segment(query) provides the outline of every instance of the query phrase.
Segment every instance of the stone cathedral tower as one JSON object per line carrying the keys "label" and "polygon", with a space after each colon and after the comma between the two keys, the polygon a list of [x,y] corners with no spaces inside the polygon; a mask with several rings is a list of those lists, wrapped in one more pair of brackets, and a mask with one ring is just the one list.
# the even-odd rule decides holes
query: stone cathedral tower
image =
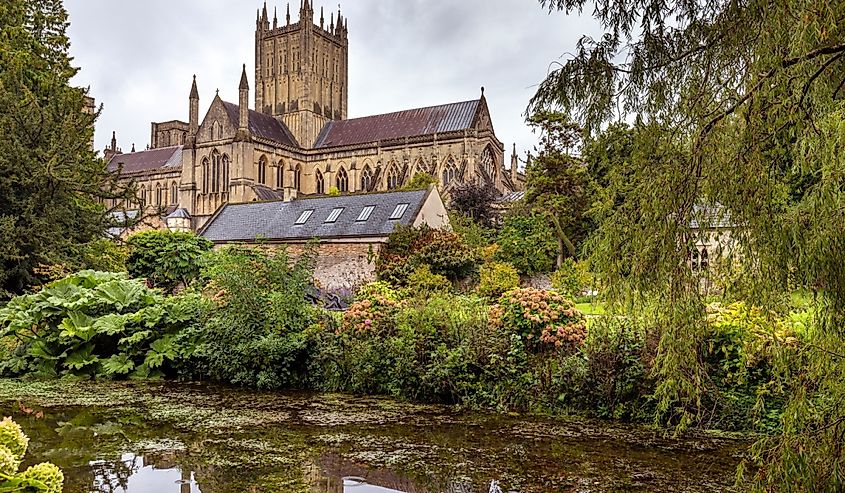
{"label": "stone cathedral tower", "polygon": [[282,119],[302,147],[312,149],[319,134],[328,121],[346,119],[348,104],[348,33],[346,23],[339,10],[336,21],[333,13],[328,26],[321,8],[319,25],[314,24],[313,0],[302,0],[298,23],[291,24],[290,8],[288,4],[284,26],[279,24],[275,10],[271,26],[267,11],[266,2],[257,19],[255,56],[256,80],[255,107],[257,111]]}

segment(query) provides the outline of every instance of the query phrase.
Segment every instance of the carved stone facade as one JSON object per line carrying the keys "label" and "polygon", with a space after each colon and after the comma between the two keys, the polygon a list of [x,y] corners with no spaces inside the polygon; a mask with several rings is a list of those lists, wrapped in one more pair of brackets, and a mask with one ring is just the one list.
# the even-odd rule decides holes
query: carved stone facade
{"label": "carved stone facade", "polygon": [[225,203],[292,199],[299,195],[370,192],[397,189],[409,183],[417,173],[433,174],[444,197],[456,185],[473,182],[496,188],[503,193],[522,190],[524,179],[513,156],[510,169],[505,169],[503,144],[496,138],[483,90],[480,99],[348,120],[348,56],[347,23],[340,13],[326,25],[322,11],[317,25],[310,0],[302,3],[299,22],[291,24],[289,11],[282,26],[274,14],[271,25],[265,5],[256,22],[255,110],[248,109],[250,89],[245,67],[240,80],[238,104],[226,102],[216,95],[203,119],[199,119],[199,93],[195,77],[189,97],[188,124],[177,120],[152,124],[150,150],[122,155],[114,138],[106,153],[112,170],[143,187],[143,202],[166,210],[182,207],[191,214],[198,229]]}

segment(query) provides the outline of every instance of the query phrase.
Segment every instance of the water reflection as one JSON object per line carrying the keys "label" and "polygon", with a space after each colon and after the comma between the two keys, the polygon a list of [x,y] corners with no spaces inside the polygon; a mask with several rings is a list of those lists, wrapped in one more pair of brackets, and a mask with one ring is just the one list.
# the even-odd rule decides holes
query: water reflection
{"label": "water reflection", "polygon": [[89,493],[201,493],[193,472],[184,471],[178,468],[159,468],[152,464],[146,464],[144,457],[133,454],[123,454],[119,461],[107,461],[103,460],[93,461],[89,463],[94,476],[92,487]]}

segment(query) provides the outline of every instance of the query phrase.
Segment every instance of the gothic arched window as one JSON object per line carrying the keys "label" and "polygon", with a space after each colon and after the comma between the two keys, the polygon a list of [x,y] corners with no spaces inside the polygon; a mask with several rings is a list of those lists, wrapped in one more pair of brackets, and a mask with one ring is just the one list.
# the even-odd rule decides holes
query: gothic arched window
{"label": "gothic arched window", "polygon": [[458,175],[458,170],[457,165],[454,158],[449,158],[443,170],[442,175],[442,182],[443,186],[448,186],[453,180],[457,179]]}
{"label": "gothic arched window", "polygon": [[416,162],[415,169],[415,174],[427,174],[430,172],[429,171],[428,167],[423,158],[421,158]]}
{"label": "gothic arched window", "polygon": [[156,196],[155,194],[156,201],[156,205],[160,207],[161,206],[163,205],[162,187],[158,182],[156,185]]}
{"label": "gothic arched window", "polygon": [[222,183],[223,189],[221,190],[225,193],[228,193],[230,184],[229,181],[230,161],[228,156],[224,155],[222,158]]}
{"label": "gothic arched window", "polygon": [[139,190],[138,196],[141,209],[142,207],[143,209],[146,205],[146,189],[143,185]]}
{"label": "gothic arched window", "polygon": [[212,140],[218,140],[222,138],[222,132],[221,127],[218,121],[215,120],[212,125],[212,134],[211,136]]}
{"label": "gothic arched window", "polygon": [[220,181],[221,175],[221,162],[219,153],[215,150],[212,155],[212,161],[211,165],[212,169],[211,178],[211,193],[219,193],[221,185]]}
{"label": "gothic arched window", "polygon": [[262,156],[259,161],[258,168],[258,183],[262,185],[266,185],[267,161],[266,157]]}
{"label": "gothic arched window", "polygon": [[494,180],[496,176],[496,160],[491,146],[488,145],[481,154],[480,159],[480,168],[485,172],[487,180]]}
{"label": "gothic arched window", "polygon": [[202,193],[205,194],[209,193],[210,176],[209,163],[208,159],[204,158],[202,162]]}
{"label": "gothic arched window", "polygon": [[294,171],[294,187],[298,192],[302,192],[301,185],[301,180],[302,170],[301,165],[297,165]]}
{"label": "gothic arched window", "polygon": [[171,191],[170,204],[174,205],[178,203],[178,186],[176,182],[171,183]]}
{"label": "gothic arched window", "polygon": [[345,168],[341,166],[337,173],[336,180],[336,185],[337,189],[341,192],[349,192],[349,178]]}
{"label": "gothic arched window", "polygon": [[317,194],[325,194],[325,187],[324,180],[322,172],[319,169],[315,171],[316,191]]}
{"label": "gothic arched window", "polygon": [[387,189],[391,190],[399,188],[401,185],[401,177],[398,165],[394,163],[389,166],[387,178]]}
{"label": "gothic arched window", "polygon": [[276,188],[281,190],[284,186],[284,173],[285,165],[283,161],[280,161],[276,169]]}
{"label": "gothic arched window", "polygon": [[369,165],[365,165],[361,175],[361,189],[366,192],[371,190],[372,183],[373,179],[373,175],[372,170]]}

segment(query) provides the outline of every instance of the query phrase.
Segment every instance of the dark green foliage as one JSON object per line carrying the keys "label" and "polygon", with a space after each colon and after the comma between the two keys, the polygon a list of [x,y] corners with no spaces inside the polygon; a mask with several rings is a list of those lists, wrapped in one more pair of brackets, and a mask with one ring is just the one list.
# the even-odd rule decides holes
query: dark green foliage
{"label": "dark green foliage", "polygon": [[516,211],[506,216],[503,226],[497,237],[496,242],[499,247],[495,255],[497,260],[513,265],[521,274],[527,275],[550,272],[554,270],[558,248],[553,231],[546,217],[538,215],[526,214],[521,211]]}
{"label": "dark green foliage", "polygon": [[306,301],[306,296],[310,291],[313,266],[313,252],[307,251],[294,262],[283,248],[271,254],[255,248],[233,246],[211,254],[203,270],[203,278],[209,280],[205,290],[217,305],[204,329],[202,353],[207,361],[209,376],[216,380],[264,389],[302,386],[304,379],[303,370],[306,366],[309,354],[305,329],[319,321],[317,310]]}
{"label": "dark green foliage", "polygon": [[67,272],[84,267],[83,246],[103,237],[111,221],[106,208],[99,204],[99,199],[130,198],[132,194],[106,173],[106,165],[91,148],[95,116],[84,113],[86,90],[71,87],[68,82],[77,73],[68,54],[67,14],[60,1],[10,0],[0,4],[0,126],[0,221],[0,300],[45,282],[48,277],[37,273],[42,267],[60,265]]}
{"label": "dark green foliage", "polygon": [[449,206],[451,210],[471,219],[476,222],[485,227],[491,227],[495,225],[496,216],[492,206],[494,201],[499,197],[499,192],[493,187],[471,183],[467,183],[454,188],[450,193],[450,197]]}
{"label": "dark green foliage", "polygon": [[154,286],[170,292],[180,284],[187,286],[200,275],[200,258],[213,247],[213,242],[191,233],[152,230],[133,235],[128,240],[129,253],[126,262],[126,269],[131,277],[147,280]]}
{"label": "dark green foliage", "polygon": [[584,162],[574,155],[580,145],[580,129],[562,114],[551,112],[539,112],[529,117],[529,122],[540,134],[540,146],[538,155],[530,161],[526,169],[526,193],[524,201],[533,213],[546,216],[553,227],[553,232],[557,241],[557,266],[561,265],[564,259],[576,257],[579,253],[580,245],[590,228],[587,217],[587,212],[590,206],[591,181]]}
{"label": "dark green foliage", "polygon": [[554,361],[552,368],[552,387],[556,392],[557,401],[549,405],[565,405],[573,408],[592,412],[601,417],[607,418],[640,421],[650,420],[654,414],[654,404],[651,399],[654,388],[653,382],[648,375],[653,356],[648,349],[643,331],[628,320],[612,318],[604,318],[593,321],[582,351],[578,354]]}
{"label": "dark green foliage", "polygon": [[477,253],[463,242],[462,238],[457,234],[447,231],[432,229],[426,226],[418,228],[400,226],[390,235],[387,246],[381,251],[377,263],[377,273],[380,279],[399,286],[405,285],[410,275],[421,266],[427,265],[432,273],[443,276],[452,281],[460,280],[474,273],[479,261]]}
{"label": "dark green foliage", "polygon": [[136,378],[177,377],[187,366],[196,346],[185,331],[201,322],[207,307],[200,297],[193,295],[166,298],[135,280],[126,279],[125,274],[100,273],[92,271],[84,271],[51,284],[36,294],[16,298],[0,311],[0,338],[14,338],[18,344],[15,350],[0,366],[4,375],[67,376],[86,378]]}

